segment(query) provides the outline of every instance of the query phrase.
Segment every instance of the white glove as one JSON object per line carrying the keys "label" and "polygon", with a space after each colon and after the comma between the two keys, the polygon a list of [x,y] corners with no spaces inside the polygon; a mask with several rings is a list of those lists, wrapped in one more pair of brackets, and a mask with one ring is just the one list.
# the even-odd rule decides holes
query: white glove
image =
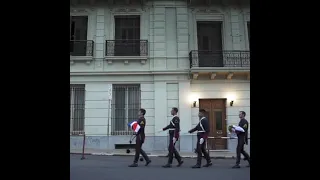
{"label": "white glove", "polygon": [[174,136],[173,139],[173,145],[176,141],[176,138]]}
{"label": "white glove", "polygon": [[204,140],[205,139],[201,138],[199,143],[200,145],[203,144]]}

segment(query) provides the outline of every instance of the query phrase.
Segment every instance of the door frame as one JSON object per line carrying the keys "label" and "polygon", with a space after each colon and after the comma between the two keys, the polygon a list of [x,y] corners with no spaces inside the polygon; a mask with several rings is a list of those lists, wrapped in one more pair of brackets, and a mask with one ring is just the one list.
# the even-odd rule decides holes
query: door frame
{"label": "door frame", "polygon": [[[227,130],[228,125],[227,114],[227,110],[228,104],[227,106],[228,99],[226,98],[200,98],[198,99],[199,105],[199,110],[200,108],[200,100],[224,100],[225,102],[225,119],[226,117],[225,121],[226,123],[225,122],[226,128],[226,133],[228,133]],[[208,142],[207,140],[206,148],[208,152],[225,152],[230,151],[229,148],[228,140],[226,143],[226,149],[216,150],[209,150],[208,147]],[[209,122],[210,124],[210,119]]]}

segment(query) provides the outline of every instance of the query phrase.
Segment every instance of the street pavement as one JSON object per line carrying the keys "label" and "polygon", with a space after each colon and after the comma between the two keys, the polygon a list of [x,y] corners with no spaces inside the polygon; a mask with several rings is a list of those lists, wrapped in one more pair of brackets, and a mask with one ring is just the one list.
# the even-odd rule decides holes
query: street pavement
{"label": "street pavement", "polygon": [[[196,163],[196,159],[190,158],[184,158],[184,164],[180,167],[176,167],[177,162],[174,158],[173,167],[169,169],[162,168],[161,166],[167,163],[167,158],[161,157],[149,157],[152,161],[148,167],[144,167],[145,161],[139,161],[139,167],[131,168],[127,166],[133,162],[133,156],[86,156],[86,159],[82,160],[80,155],[70,155],[70,180],[178,180],[198,180],[202,179],[206,180],[210,179],[223,180],[250,180],[250,168],[246,167],[247,162],[242,161],[243,165],[240,169],[234,169],[230,168],[235,164],[235,159],[212,159],[213,164],[210,168],[193,169],[189,168]],[[205,161],[203,158],[202,165]]]}

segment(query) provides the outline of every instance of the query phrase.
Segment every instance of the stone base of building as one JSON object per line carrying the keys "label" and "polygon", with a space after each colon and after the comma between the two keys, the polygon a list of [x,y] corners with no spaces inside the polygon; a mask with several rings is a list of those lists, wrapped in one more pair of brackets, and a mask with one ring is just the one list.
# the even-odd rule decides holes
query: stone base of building
{"label": "stone base of building", "polygon": [[[119,149],[115,148],[117,144],[129,144],[130,136],[86,136],[85,140],[84,153],[87,154],[97,153],[112,154],[125,154],[127,148]],[[169,142],[167,136],[147,136],[144,145],[143,143],[143,148],[147,153],[154,154],[166,154]],[[180,140],[176,144],[176,148],[182,153],[193,154],[196,147],[196,136],[187,135],[185,136],[181,136]],[[231,156],[235,155],[237,143],[237,139],[227,139],[227,149],[223,150],[211,150],[211,154]],[[83,136],[70,136],[70,153],[82,153],[83,149],[83,143],[84,141]],[[245,146],[245,150],[250,154],[250,146]]]}

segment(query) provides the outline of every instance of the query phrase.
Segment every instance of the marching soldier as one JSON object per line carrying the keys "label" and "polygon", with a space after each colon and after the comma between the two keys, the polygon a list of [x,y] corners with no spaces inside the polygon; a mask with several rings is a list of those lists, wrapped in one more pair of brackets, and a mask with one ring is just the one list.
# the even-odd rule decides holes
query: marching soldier
{"label": "marching soldier", "polygon": [[245,160],[247,160],[249,164],[247,167],[250,167],[250,158],[249,154],[245,151],[244,150],[244,144],[247,144],[248,146],[248,129],[249,125],[247,120],[245,118],[246,114],[244,111],[240,111],[239,114],[240,121],[238,125],[240,127],[244,130],[244,132],[235,130],[236,133],[238,138],[237,151],[236,149],[237,156],[236,161],[236,165],[233,166],[233,168],[240,168],[240,164],[241,154],[243,154],[245,158]]}
{"label": "marching soldier", "polygon": [[177,117],[178,108],[174,107],[171,111],[171,115],[173,115],[173,119],[171,120],[169,125],[168,125],[162,129],[163,131],[168,130],[169,130],[169,139],[170,141],[168,150],[169,152],[168,157],[168,163],[162,167],[166,168],[170,168],[173,160],[173,155],[174,153],[176,160],[177,158],[178,163],[177,167],[180,167],[183,163],[182,159],[175,147],[175,143],[177,142],[179,138],[180,126],[180,120],[178,116]]}
{"label": "marching soldier", "polygon": [[198,125],[194,128],[190,130],[189,129],[189,133],[194,133],[192,132],[198,131],[197,134],[197,149],[196,147],[197,155],[197,164],[191,167],[194,168],[201,168],[202,152],[207,162],[203,167],[207,167],[212,166],[212,163],[209,155],[206,151],[205,146],[208,136],[209,130],[209,124],[208,120],[204,115],[206,111],[204,109],[200,109],[198,115],[200,119]]}
{"label": "marching soldier", "polygon": [[129,167],[137,167],[138,165],[138,161],[140,154],[141,152],[141,154],[146,161],[145,167],[146,166],[148,166],[151,162],[151,161],[147,155],[141,147],[144,142],[145,138],[145,131],[144,131],[146,123],[146,119],[144,117],[146,110],[144,109],[140,109],[139,112],[139,118],[137,122],[139,124],[140,128],[136,135],[136,139],[135,154],[134,160],[133,164],[129,165]]}

